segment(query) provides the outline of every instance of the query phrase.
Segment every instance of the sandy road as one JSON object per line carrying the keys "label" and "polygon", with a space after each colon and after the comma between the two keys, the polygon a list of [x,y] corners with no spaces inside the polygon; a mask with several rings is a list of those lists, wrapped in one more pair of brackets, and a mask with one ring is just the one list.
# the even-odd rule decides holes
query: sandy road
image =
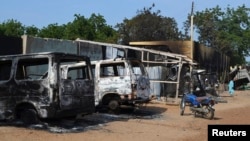
{"label": "sandy road", "polygon": [[[212,120],[194,117],[190,111],[186,109],[184,116],[179,115],[179,106],[168,105],[160,103],[154,103],[148,104],[144,111],[137,113],[130,114],[126,113],[121,115],[110,116],[106,114],[98,113],[84,117],[78,122],[72,123],[62,119],[61,123],[65,125],[63,127],[58,124],[51,126],[49,131],[48,128],[26,127],[14,125],[7,125],[2,123],[0,127],[0,140],[3,141],[84,141],[96,141],[100,140],[105,141],[163,141],[169,140],[174,141],[192,141],[196,140],[205,141],[207,140],[207,126],[210,124],[250,124],[250,91],[235,91],[236,96],[230,98],[226,91],[220,96],[228,102],[226,103],[220,103],[215,105],[215,118]],[[63,128],[74,130],[76,130],[76,127],[83,130],[78,130],[78,132],[52,132],[53,128],[64,130]],[[74,123],[74,126],[69,125]]]}

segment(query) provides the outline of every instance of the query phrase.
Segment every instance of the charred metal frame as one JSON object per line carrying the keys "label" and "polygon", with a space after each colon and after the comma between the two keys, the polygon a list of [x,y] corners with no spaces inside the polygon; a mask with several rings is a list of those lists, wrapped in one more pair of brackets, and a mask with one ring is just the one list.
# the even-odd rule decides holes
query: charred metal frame
{"label": "charred metal frame", "polygon": [[[92,41],[77,39],[75,40],[80,43],[84,43],[96,45],[105,46],[116,48],[124,50],[126,59],[128,50],[133,50],[140,53],[141,54],[140,59],[143,63],[147,64],[146,67],[149,67],[151,63],[152,64],[156,64],[159,66],[165,66],[173,64],[179,67],[178,68],[177,78],[176,81],[168,81],[154,80],[150,80],[150,82],[170,83],[172,83],[176,84],[176,93],[174,103],[176,103],[176,105],[179,101],[178,100],[180,85],[180,77],[182,68],[184,64],[188,65],[190,68],[190,72],[195,64],[196,65],[198,64],[193,61],[193,60],[184,55],[178,54],[162,51],[160,51],[149,49],[133,46],[134,47],[130,46],[122,45],[106,43]],[[151,55],[157,56],[162,59],[156,60],[150,60],[150,55]]]}
{"label": "charred metal frame", "polygon": [[[150,84],[147,72],[143,64],[140,60],[131,58],[129,59],[117,58],[115,59],[110,59],[95,61],[91,61],[92,69],[94,73],[95,83],[95,105],[98,107],[106,106],[109,105],[110,101],[114,99],[118,101],[120,105],[134,106],[148,103],[151,97],[150,94]],[[71,64],[61,66],[62,70],[62,78],[67,78],[70,70],[74,70],[78,68],[82,67],[86,65],[85,63],[77,63]]]}
{"label": "charred metal frame", "polygon": [[[54,118],[59,117],[74,116],[80,113],[91,113],[95,111],[94,100],[94,82],[91,69],[89,57],[72,54],[51,52],[44,52],[40,53],[13,55],[0,56],[0,119],[10,119],[22,114],[24,110],[31,109],[35,110],[39,118]],[[76,63],[79,62],[85,62],[87,67],[85,70],[86,79],[82,80],[77,80],[61,79],[61,73],[60,64]]]}

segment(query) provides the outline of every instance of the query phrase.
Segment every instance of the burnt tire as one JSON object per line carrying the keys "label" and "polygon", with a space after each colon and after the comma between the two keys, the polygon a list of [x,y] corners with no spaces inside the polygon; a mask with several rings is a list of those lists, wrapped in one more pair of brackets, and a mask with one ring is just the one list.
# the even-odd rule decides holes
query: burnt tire
{"label": "burnt tire", "polygon": [[185,99],[185,95],[184,95],[181,100],[180,107],[180,115],[183,116],[184,114],[186,104]]}
{"label": "burnt tire", "polygon": [[23,109],[25,110],[21,110],[19,114],[21,116],[19,117],[21,121],[25,124],[32,125],[30,124],[35,124],[39,123],[39,121],[37,113],[35,109]]}
{"label": "burnt tire", "polygon": [[108,104],[109,112],[111,113],[118,114],[120,111],[120,105],[117,99],[113,99],[111,100],[110,100]]}

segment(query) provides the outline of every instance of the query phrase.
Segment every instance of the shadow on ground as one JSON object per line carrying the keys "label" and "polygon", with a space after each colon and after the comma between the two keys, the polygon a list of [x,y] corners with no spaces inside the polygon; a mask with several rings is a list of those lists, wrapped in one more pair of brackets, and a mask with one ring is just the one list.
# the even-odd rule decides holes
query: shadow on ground
{"label": "shadow on ground", "polygon": [[161,114],[167,110],[166,108],[156,107],[151,107],[153,106],[149,107],[145,107],[138,109],[124,108],[117,114],[110,113],[106,111],[99,111],[92,114],[86,115],[80,115],[76,118],[68,118],[54,119],[41,120],[41,123],[32,125],[26,125],[24,124],[20,121],[0,121],[0,126],[12,126],[16,127],[32,129],[37,130],[43,130],[54,133],[74,133],[83,132],[89,130],[99,130],[101,129],[109,123],[115,121],[127,121],[130,119],[153,119],[157,120],[162,118]]}

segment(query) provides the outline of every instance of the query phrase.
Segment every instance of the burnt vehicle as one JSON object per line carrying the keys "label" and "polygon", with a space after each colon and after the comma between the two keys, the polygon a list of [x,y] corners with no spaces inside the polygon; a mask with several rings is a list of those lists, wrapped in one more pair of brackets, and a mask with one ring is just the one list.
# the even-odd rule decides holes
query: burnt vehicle
{"label": "burnt vehicle", "polygon": [[[94,74],[95,82],[95,105],[97,109],[104,107],[110,109],[108,110],[114,112],[118,112],[122,106],[137,107],[149,102],[151,98],[150,89],[150,83],[149,78],[144,66],[140,60],[134,59],[129,59],[118,58],[114,59],[111,59],[95,61],[91,61],[92,69]],[[79,68],[85,65],[84,63],[77,63],[75,64],[66,65],[62,66],[62,77],[66,78],[69,71]]]}
{"label": "burnt vehicle", "polygon": [[[0,120],[20,119],[25,123],[36,123],[40,121],[40,119],[56,118],[77,116],[79,114],[87,114],[95,112],[94,97],[94,85],[93,74],[91,70],[90,61],[88,57],[56,52],[43,52],[40,53],[12,55],[0,56]],[[78,80],[74,79],[63,79],[61,76],[61,71],[60,66],[63,64],[77,63],[78,62],[83,62],[87,65],[73,75],[83,75],[85,79]]]}

